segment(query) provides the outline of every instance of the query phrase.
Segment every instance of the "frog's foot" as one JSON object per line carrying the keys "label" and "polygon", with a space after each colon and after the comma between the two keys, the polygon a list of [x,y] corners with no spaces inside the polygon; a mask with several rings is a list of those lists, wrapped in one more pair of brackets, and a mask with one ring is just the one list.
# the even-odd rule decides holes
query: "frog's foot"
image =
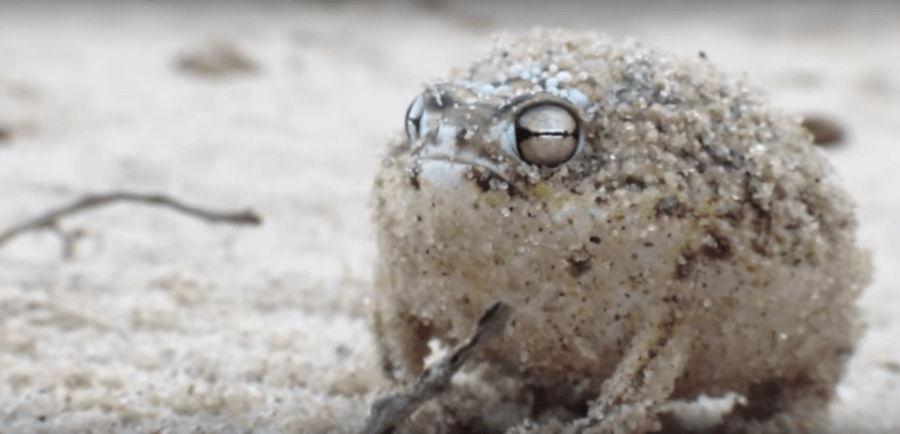
{"label": "frog's foot", "polygon": [[730,434],[774,434],[823,432],[827,426],[827,407],[833,393],[833,381],[813,381],[806,378],[790,380],[774,380],[752,386],[746,396],[746,402],[737,404],[731,412],[727,414],[720,431]]}
{"label": "frog's foot", "polygon": [[382,359],[382,367],[387,377],[396,382],[409,382],[423,371],[425,357],[429,354],[428,341],[431,335],[431,328],[417,317],[409,315],[401,315],[389,316],[376,312],[372,319],[372,327],[374,331]]}

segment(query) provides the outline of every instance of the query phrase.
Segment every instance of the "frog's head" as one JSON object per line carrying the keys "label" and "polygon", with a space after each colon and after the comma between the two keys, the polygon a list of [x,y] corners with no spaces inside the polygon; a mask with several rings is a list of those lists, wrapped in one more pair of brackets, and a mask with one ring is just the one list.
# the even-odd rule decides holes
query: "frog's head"
{"label": "frog's head", "polygon": [[406,144],[398,150],[408,154],[412,176],[440,186],[455,186],[463,176],[486,185],[506,184],[508,188],[521,188],[523,182],[533,184],[555,172],[560,166],[578,158],[585,148],[585,134],[587,98],[578,88],[560,86],[560,82],[571,80],[571,73],[564,71],[548,76],[547,71],[533,80],[520,78],[490,82],[476,82],[468,79],[428,86],[422,93],[414,98],[405,115]]}

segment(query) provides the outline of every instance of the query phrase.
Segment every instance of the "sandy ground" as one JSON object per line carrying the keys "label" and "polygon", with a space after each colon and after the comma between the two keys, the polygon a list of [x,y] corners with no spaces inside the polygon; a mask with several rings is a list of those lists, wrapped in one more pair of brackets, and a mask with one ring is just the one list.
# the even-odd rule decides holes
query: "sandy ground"
{"label": "sandy ground", "polygon": [[[686,56],[702,50],[726,71],[746,75],[769,92],[774,104],[804,113],[823,113],[845,129],[845,141],[827,152],[859,203],[860,243],[873,249],[877,276],[860,301],[869,328],[852,361],[833,408],[833,433],[900,433],[900,251],[900,195],[893,189],[900,185],[900,75],[900,3],[677,3],[628,5],[575,3],[446,3],[438,0],[375,6],[364,2],[258,2],[234,4],[154,2],[0,3],[0,229],[89,193],[119,190],[166,193],[181,200],[218,209],[254,208],[266,221],[258,228],[208,224],[161,208],[122,204],[62,221],[62,231],[81,234],[69,259],[62,258],[60,234],[47,231],[23,235],[0,249],[0,433],[356,432],[363,426],[370,402],[385,385],[365,317],[374,251],[367,203],[378,152],[387,135],[400,131],[405,108],[420,86],[487,47],[492,32],[541,24],[604,31],[618,37],[634,36]],[[203,49],[225,51],[225,64],[206,64]]]}

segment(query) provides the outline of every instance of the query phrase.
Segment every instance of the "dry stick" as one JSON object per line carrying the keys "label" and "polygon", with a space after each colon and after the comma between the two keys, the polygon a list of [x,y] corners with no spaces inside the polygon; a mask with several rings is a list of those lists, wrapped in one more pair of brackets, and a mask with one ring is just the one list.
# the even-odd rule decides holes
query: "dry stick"
{"label": "dry stick", "polygon": [[388,434],[394,432],[424,402],[437,396],[447,389],[453,376],[465,362],[474,356],[486,343],[502,334],[506,323],[511,313],[511,306],[499,301],[486,311],[479,320],[476,331],[469,341],[424,371],[418,378],[413,386],[412,391],[404,395],[392,395],[378,399],[373,403],[369,422],[362,434]]}
{"label": "dry stick", "polygon": [[161,194],[146,194],[122,192],[115,192],[106,194],[87,195],[70,205],[47,212],[43,215],[15,226],[0,233],[0,247],[13,238],[25,232],[55,228],[58,220],[71,215],[116,202],[135,202],[168,207],[181,212],[210,222],[255,225],[261,224],[261,218],[249,210],[237,212],[217,212],[205,210],[185,204]]}

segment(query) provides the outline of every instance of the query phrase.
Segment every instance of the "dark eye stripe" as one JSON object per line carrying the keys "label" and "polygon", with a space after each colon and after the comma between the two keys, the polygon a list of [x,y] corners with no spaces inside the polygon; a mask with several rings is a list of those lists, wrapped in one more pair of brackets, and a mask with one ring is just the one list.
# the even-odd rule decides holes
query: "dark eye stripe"
{"label": "dark eye stripe", "polygon": [[574,131],[532,131],[526,128],[518,126],[516,128],[517,138],[520,134],[524,137],[543,136],[555,136],[566,137],[573,136],[577,133]]}

